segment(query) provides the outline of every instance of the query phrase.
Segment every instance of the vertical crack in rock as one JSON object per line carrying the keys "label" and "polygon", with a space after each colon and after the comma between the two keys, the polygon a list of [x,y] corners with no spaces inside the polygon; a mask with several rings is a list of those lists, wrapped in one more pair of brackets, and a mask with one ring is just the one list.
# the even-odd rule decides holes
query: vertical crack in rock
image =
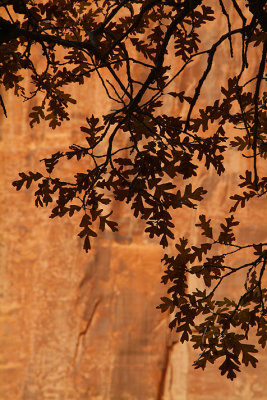
{"label": "vertical crack in rock", "polygon": [[171,388],[172,390],[173,378],[173,365],[171,362],[170,367],[170,374],[169,385],[168,389],[170,394],[171,400],[173,400],[172,392]]}
{"label": "vertical crack in rock", "polygon": [[156,400],[163,400],[164,392],[166,381],[167,374],[169,363],[171,356],[172,351],[174,346],[176,342],[171,343],[173,344],[167,345],[167,346],[165,354],[165,358],[164,363],[162,370],[161,378],[160,379],[158,388],[158,392]]}
{"label": "vertical crack in rock", "polygon": [[86,335],[91,325],[95,314],[99,304],[100,304],[101,300],[99,298],[95,303],[91,314],[88,320],[84,329],[80,331],[76,342],[74,357],[74,364],[75,368],[77,366],[79,350],[80,350],[81,341]]}

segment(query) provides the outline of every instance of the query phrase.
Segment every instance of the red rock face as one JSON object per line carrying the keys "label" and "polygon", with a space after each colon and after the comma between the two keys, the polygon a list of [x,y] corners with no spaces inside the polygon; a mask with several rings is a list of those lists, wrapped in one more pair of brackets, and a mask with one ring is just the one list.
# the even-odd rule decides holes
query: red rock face
{"label": "red rock face", "polygon": [[[1,118],[0,133],[0,198],[1,238],[0,243],[1,259],[1,322],[0,351],[1,355],[0,400],[225,400],[265,400],[267,391],[266,372],[267,362],[263,352],[259,356],[259,368],[245,368],[233,383],[220,376],[216,366],[210,367],[204,372],[193,370],[192,363],[198,356],[189,344],[176,343],[177,338],[168,328],[168,317],[155,309],[167,289],[159,283],[163,268],[160,262],[163,253],[157,242],[150,241],[143,232],[143,224],[134,219],[129,206],[118,203],[114,207],[120,223],[119,233],[102,235],[94,241],[91,253],[85,254],[77,234],[79,221],[75,216],[71,219],[55,220],[48,219],[49,211],[35,209],[32,189],[16,193],[11,184],[19,172],[40,169],[39,159],[80,140],[79,126],[83,124],[85,115],[107,110],[110,106],[98,82],[94,81],[83,89],[72,86],[71,91],[79,104],[73,108],[71,121],[52,133],[44,122],[31,130],[28,125],[28,113],[33,103],[23,103],[10,93],[3,94],[8,114],[8,120]],[[227,158],[228,173],[219,178],[203,169],[197,180],[210,191],[207,198],[200,206],[199,213],[207,213],[220,222],[230,206],[229,198],[240,173],[250,161],[241,158],[233,151]],[[262,213],[264,200],[258,200],[239,213],[243,222],[239,233],[240,243],[264,240],[265,222]],[[235,67],[227,62],[229,49],[225,47],[219,55],[217,72],[211,76],[207,91],[201,101],[204,105],[218,90],[217,75],[232,76]],[[200,240],[195,230],[197,214],[176,213],[177,236],[186,235],[195,243]],[[223,295],[231,296],[239,291],[240,277],[235,277],[228,284]],[[199,75],[200,64],[190,70],[184,83],[193,82]],[[168,100],[164,106],[166,113],[178,113],[176,101]],[[65,165],[63,173],[72,174],[74,165]],[[207,33],[213,40],[214,32]],[[236,257],[237,263],[245,261]],[[191,281],[192,286],[198,283]]]}

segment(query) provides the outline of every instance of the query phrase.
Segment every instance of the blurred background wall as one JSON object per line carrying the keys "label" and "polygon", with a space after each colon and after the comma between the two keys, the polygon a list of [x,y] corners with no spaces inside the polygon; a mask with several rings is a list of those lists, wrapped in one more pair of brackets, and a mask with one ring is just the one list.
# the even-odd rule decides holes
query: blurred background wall
{"label": "blurred background wall", "polygon": [[[49,220],[49,210],[36,209],[34,205],[33,189],[16,192],[10,183],[17,178],[18,172],[42,169],[39,160],[80,140],[82,133],[78,130],[87,115],[111,109],[99,82],[95,80],[84,88],[74,86],[69,90],[78,101],[72,110],[71,120],[52,132],[44,122],[30,130],[28,123],[28,115],[37,98],[27,103],[9,93],[2,93],[8,113],[6,120],[1,112],[0,127],[0,279],[1,324],[0,339],[0,400],[215,400],[262,400],[267,398],[266,359],[262,350],[258,369],[243,368],[234,383],[221,376],[216,366],[207,368],[206,372],[193,369],[192,364],[198,355],[189,344],[178,344],[178,336],[168,330],[168,315],[162,315],[156,308],[167,289],[159,282],[164,269],[160,261],[163,253],[157,242],[148,240],[141,222],[134,219],[129,206],[119,203],[115,204],[115,214],[119,217],[120,229],[118,233],[101,235],[94,241],[92,252],[85,254],[77,234],[79,221],[78,217]],[[241,171],[250,166],[250,161],[241,158],[233,151],[227,155],[227,173],[218,179],[212,171],[201,170],[197,181],[210,191],[202,205],[198,213],[208,212],[215,221],[222,221],[226,210],[230,209],[229,197]],[[240,243],[264,240],[265,223],[262,214],[263,200],[258,200],[239,214],[243,221],[239,235]],[[216,73],[210,78],[207,90],[199,105],[203,105],[218,89],[217,78],[222,75],[231,76],[236,66],[228,62],[229,48],[224,48],[218,56]],[[189,236],[193,243],[199,241],[194,225],[197,221],[197,214],[176,212],[177,236]],[[224,294],[229,296],[239,290],[240,278],[236,276],[224,290]],[[197,64],[188,73],[185,88],[197,80],[201,66]],[[176,101],[168,99],[163,106],[165,113],[180,113]],[[70,163],[63,172],[70,175],[74,166]],[[207,39],[213,40],[215,32],[206,30]],[[225,25],[225,20],[218,20],[217,24]],[[236,263],[245,261],[237,257]],[[26,77],[28,88],[31,80]]]}

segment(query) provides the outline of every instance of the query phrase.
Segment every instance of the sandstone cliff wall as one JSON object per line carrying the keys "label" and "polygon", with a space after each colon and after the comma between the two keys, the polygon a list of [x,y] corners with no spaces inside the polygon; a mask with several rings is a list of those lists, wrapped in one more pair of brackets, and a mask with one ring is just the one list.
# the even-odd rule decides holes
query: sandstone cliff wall
{"label": "sandstone cliff wall", "polygon": [[[209,368],[205,373],[193,370],[192,363],[198,356],[192,349],[190,344],[180,345],[169,331],[167,315],[162,315],[155,308],[166,289],[159,283],[163,268],[160,263],[162,252],[157,243],[150,240],[143,234],[143,224],[133,219],[130,208],[125,205],[117,204],[115,209],[120,221],[120,230],[117,234],[100,236],[94,243],[93,250],[88,254],[83,253],[81,241],[76,237],[78,219],[48,220],[49,212],[34,208],[33,190],[16,193],[11,184],[19,172],[40,169],[39,159],[80,140],[79,128],[86,115],[110,108],[99,84],[95,80],[85,91],[74,86],[71,90],[74,96],[78,97],[78,105],[73,108],[71,121],[52,133],[44,122],[31,130],[28,125],[28,113],[33,103],[23,103],[10,93],[3,94],[9,116],[6,121],[1,114],[0,131],[0,274],[1,329],[0,336],[0,400],[211,400],[263,400],[267,398],[267,384],[266,377],[267,359],[262,351],[258,369],[248,368],[232,383],[220,376],[216,368]],[[233,152],[228,157],[229,172],[219,179],[211,172],[203,171],[198,179],[209,191],[208,199],[201,206],[200,212],[208,211],[219,222],[230,204],[227,200],[245,162]],[[241,242],[264,240],[265,223],[262,215],[263,201],[256,206],[242,212],[243,224],[240,233]],[[193,242],[198,240],[195,231],[196,215],[176,213],[177,234],[189,235]],[[235,68],[227,62],[228,58],[223,52],[219,55],[217,74],[230,74]],[[210,79],[206,99],[217,91],[217,77],[213,75]],[[238,290],[240,280],[237,276],[225,289],[228,296]],[[198,68],[188,72],[186,86],[199,75]],[[167,112],[175,112],[177,104],[169,100],[164,106]],[[214,32],[206,33],[213,40]]]}

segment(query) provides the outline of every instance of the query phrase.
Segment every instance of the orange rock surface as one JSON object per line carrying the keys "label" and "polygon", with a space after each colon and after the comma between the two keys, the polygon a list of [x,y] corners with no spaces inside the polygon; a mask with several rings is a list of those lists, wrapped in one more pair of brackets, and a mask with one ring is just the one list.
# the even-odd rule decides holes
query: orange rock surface
{"label": "orange rock surface", "polygon": [[[115,204],[115,212],[119,219],[120,229],[118,233],[99,236],[93,243],[93,250],[87,254],[83,253],[81,240],[77,237],[79,218],[48,219],[49,211],[36,209],[34,205],[33,189],[16,192],[11,184],[19,172],[41,169],[39,160],[80,140],[79,126],[84,124],[84,116],[110,108],[99,82],[94,81],[83,90],[74,86],[70,90],[79,103],[73,108],[71,120],[52,133],[44,122],[30,130],[28,123],[28,114],[35,101],[23,103],[11,93],[3,93],[9,119],[0,118],[0,263],[1,267],[0,290],[1,313],[0,350],[0,400],[251,400],[267,400],[267,361],[263,349],[260,354],[258,368],[243,368],[234,383],[220,376],[217,367],[210,367],[204,372],[193,369],[192,364],[198,355],[189,344],[178,344],[176,335],[169,332],[167,315],[162,314],[155,308],[166,291],[160,280],[163,270],[160,260],[163,253],[157,242],[150,241],[143,232],[143,225],[132,217],[130,207],[119,203]],[[210,191],[208,195],[198,212],[206,212],[220,222],[230,205],[229,198],[241,172],[250,161],[239,158],[233,150],[227,158],[228,172],[218,179],[213,172],[203,170],[197,180]],[[239,214],[242,218],[241,229],[238,234],[241,243],[266,240],[265,223],[262,212],[265,200],[257,200]],[[176,214],[177,235],[189,236],[193,243],[199,240],[195,230],[197,214]],[[231,75],[234,67],[227,62],[229,49],[219,55],[217,74]],[[229,296],[239,291],[240,277],[234,277],[222,293]],[[210,77],[206,99],[218,90],[216,74]],[[168,100],[164,106],[166,112],[177,113],[175,100]],[[188,72],[186,85],[199,76],[198,68]],[[64,172],[71,175],[73,167],[71,163]],[[245,261],[236,257],[236,263]]]}

